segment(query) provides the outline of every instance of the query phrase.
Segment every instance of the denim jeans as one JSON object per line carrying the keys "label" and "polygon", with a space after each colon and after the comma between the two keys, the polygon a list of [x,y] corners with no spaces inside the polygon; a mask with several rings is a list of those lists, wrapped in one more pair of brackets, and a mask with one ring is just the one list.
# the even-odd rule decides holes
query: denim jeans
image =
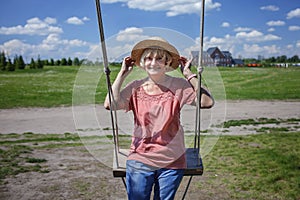
{"label": "denim jeans", "polygon": [[156,168],[134,160],[127,160],[126,167],[126,182],[128,198],[130,200],[149,200],[150,198],[153,185],[154,185],[154,200],[169,200],[174,199],[177,190],[179,186],[183,176],[184,170],[182,169],[174,169]]}

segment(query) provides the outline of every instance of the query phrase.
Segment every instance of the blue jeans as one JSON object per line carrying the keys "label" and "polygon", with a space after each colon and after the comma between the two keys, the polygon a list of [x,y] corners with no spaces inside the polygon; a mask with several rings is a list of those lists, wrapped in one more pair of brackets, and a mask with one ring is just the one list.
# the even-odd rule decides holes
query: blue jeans
{"label": "blue jeans", "polygon": [[128,198],[130,200],[149,200],[150,198],[153,185],[154,185],[154,200],[169,200],[174,199],[177,190],[183,177],[184,171],[183,169],[174,169],[156,168],[134,160],[127,160],[126,167],[126,182]]}

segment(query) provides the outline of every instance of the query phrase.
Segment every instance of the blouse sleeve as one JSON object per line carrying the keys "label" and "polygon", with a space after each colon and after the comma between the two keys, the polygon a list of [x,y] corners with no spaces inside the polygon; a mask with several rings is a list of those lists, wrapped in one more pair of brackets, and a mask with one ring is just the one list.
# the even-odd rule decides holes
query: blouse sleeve
{"label": "blouse sleeve", "polygon": [[138,81],[132,81],[123,88],[120,93],[120,96],[122,100],[122,110],[123,108],[126,112],[133,109],[132,108],[131,106],[133,104],[131,103],[132,99],[132,95],[133,95],[135,90],[140,86],[140,82]]}
{"label": "blouse sleeve", "polygon": [[196,95],[196,93],[193,88],[187,80],[183,79],[181,79],[182,88],[179,95],[180,97],[180,106],[181,108],[186,104],[190,105],[191,104],[195,101]]}

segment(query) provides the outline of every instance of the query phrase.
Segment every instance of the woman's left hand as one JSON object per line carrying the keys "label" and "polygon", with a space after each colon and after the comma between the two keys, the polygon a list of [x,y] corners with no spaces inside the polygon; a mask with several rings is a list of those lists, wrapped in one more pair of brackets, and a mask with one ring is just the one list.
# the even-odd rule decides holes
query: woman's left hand
{"label": "woman's left hand", "polygon": [[184,57],[180,57],[179,61],[180,65],[181,72],[182,72],[184,76],[189,76],[191,73],[191,63],[193,59],[193,58],[188,59]]}

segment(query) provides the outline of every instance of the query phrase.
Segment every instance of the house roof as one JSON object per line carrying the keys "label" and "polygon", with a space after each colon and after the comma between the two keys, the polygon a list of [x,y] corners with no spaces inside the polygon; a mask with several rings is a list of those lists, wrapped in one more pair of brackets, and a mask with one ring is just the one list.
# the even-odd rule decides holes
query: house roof
{"label": "house roof", "polygon": [[233,64],[239,64],[243,65],[244,63],[242,59],[233,59]]}
{"label": "house roof", "polygon": [[212,47],[208,49],[207,52],[209,55],[210,55],[219,48],[217,47]]}

